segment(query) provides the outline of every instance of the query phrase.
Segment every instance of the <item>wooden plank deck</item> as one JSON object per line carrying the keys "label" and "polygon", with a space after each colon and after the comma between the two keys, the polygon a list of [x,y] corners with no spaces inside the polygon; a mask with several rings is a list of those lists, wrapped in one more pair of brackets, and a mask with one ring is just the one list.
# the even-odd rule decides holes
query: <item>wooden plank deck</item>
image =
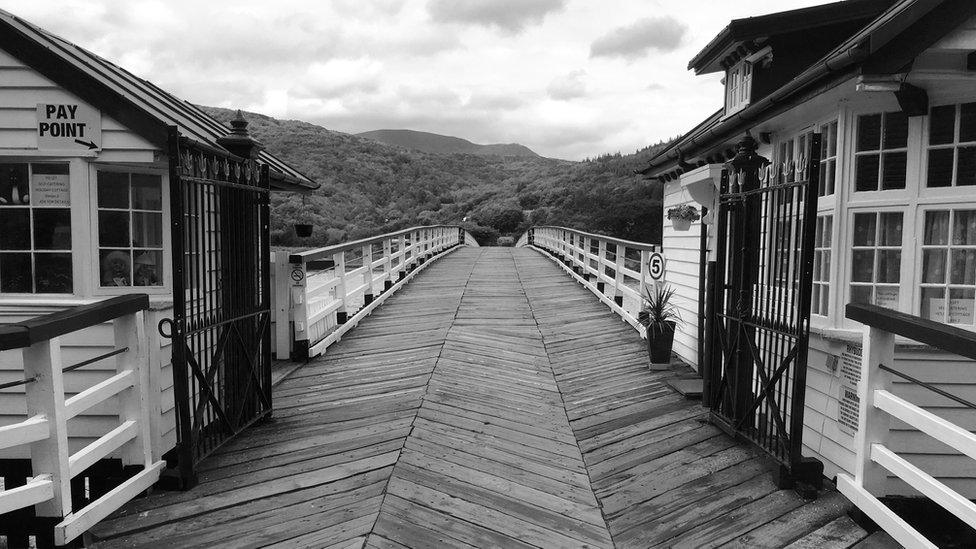
{"label": "wooden plank deck", "polygon": [[827,493],[812,503],[774,487],[756,452],[733,441],[708,424],[699,403],[682,399],[663,383],[675,373],[648,372],[646,353],[637,334],[544,256],[530,249],[464,248],[436,262],[320,358],[293,373],[275,389],[275,415],[204,462],[200,485],[185,493],[160,493],[135,501],[93,529],[99,547],[583,547],[865,547],[883,540],[869,536],[845,516],[849,504],[838,493]]}

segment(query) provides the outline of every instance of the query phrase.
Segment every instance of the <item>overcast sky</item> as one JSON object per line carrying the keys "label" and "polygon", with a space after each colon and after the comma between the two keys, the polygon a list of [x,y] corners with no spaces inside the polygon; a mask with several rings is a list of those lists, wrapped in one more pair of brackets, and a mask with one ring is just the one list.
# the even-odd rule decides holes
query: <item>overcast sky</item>
{"label": "overcast sky", "polygon": [[690,129],[721,105],[720,75],[695,76],[686,69],[688,60],[732,19],[823,3],[827,0],[600,0],[191,0],[140,1],[136,0],[0,0],[1,7],[91,50],[191,102],[259,112],[281,118],[300,119],[349,133],[388,128],[406,128],[458,136],[480,143],[519,142],[546,156],[576,160],[608,152],[627,153]]}

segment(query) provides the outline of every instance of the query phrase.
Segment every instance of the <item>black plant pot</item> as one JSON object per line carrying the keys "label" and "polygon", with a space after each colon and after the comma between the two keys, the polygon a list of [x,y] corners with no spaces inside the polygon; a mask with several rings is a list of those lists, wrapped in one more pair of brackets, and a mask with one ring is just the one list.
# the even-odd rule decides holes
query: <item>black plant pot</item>
{"label": "black plant pot", "polygon": [[294,224],[295,230],[297,236],[302,238],[306,238],[311,236],[313,231],[313,224]]}
{"label": "black plant pot", "polygon": [[659,326],[652,326],[647,328],[647,345],[651,364],[669,364],[671,356],[676,323],[673,321],[668,321],[663,328]]}

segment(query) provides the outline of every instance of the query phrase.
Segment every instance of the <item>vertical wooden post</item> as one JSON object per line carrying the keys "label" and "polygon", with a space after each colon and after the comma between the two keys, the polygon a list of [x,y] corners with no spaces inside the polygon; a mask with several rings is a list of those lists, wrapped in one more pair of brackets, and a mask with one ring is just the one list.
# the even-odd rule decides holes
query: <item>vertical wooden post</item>
{"label": "vertical wooden post", "polygon": [[894,335],[881,329],[868,326],[864,331],[862,352],[861,379],[858,387],[859,407],[858,430],[855,437],[855,449],[856,455],[854,475],[856,482],[877,497],[885,496],[887,473],[885,469],[871,460],[871,449],[874,444],[887,445],[891,420],[890,415],[874,406],[875,390],[890,390],[892,381],[891,374],[881,369],[880,365],[893,366],[894,354]]}
{"label": "vertical wooden post", "polygon": [[363,244],[361,252],[364,270],[363,277],[363,282],[366,287],[364,294],[364,306],[370,304],[373,300],[376,294],[374,287],[374,281],[372,269],[373,258],[372,249],[372,243]]}
{"label": "vertical wooden post", "polygon": [[288,254],[284,252],[274,253],[274,263],[273,263],[275,286],[273,290],[275,298],[275,333],[274,346],[276,358],[280,360],[290,356],[291,346],[290,308],[289,289],[291,283]]}
{"label": "vertical wooden post", "polygon": [[307,275],[303,264],[291,263],[286,268],[290,267],[291,271],[288,276],[290,282],[291,296],[289,304],[294,332],[293,353],[293,358],[297,360],[304,360],[309,358],[310,339],[308,321],[309,314],[308,310]]}
{"label": "vertical wooden post", "polygon": [[137,435],[121,448],[121,457],[123,466],[136,466],[149,467],[153,462],[149,424],[150,420],[148,395],[149,383],[144,326],[141,312],[116,318],[113,323],[115,348],[128,350],[116,356],[116,372],[120,373],[131,370],[134,375],[133,386],[119,393],[119,424],[133,420],[137,425]]}
{"label": "vertical wooden post", "polygon": [[52,338],[23,349],[24,378],[35,378],[34,382],[26,384],[26,398],[27,416],[44,415],[48,421],[50,432],[48,438],[30,444],[30,451],[33,476],[50,475],[53,485],[53,499],[35,505],[36,516],[62,518],[71,512],[71,499],[70,474],[68,466],[69,450],[68,446],[60,342],[60,338]]}
{"label": "vertical wooden post", "polygon": [[606,256],[607,250],[606,241],[601,238],[598,242],[598,252],[599,258],[598,262],[597,289],[601,294],[605,294],[605,283],[606,273],[605,269],[606,263]]}
{"label": "vertical wooden post", "polygon": [[388,290],[392,285],[394,283],[392,271],[392,238],[387,238],[383,240],[383,270],[384,274],[383,281],[384,286],[383,291]]}
{"label": "vertical wooden post", "polygon": [[625,261],[626,247],[620,244],[615,244],[615,277],[613,291],[614,289],[614,295],[613,299],[618,306],[623,306],[623,294],[621,289],[624,284],[624,275],[622,270],[625,265]]}
{"label": "vertical wooden post", "polygon": [[652,288],[647,288],[647,281],[649,277],[649,268],[650,250],[640,250],[640,283],[638,291],[641,295],[643,299],[649,292],[656,293],[657,289],[658,281],[654,280],[651,281]]}
{"label": "vertical wooden post", "polygon": [[405,277],[408,264],[407,263],[407,243],[406,245],[407,238],[406,234],[401,234],[398,238],[398,252],[399,256],[398,273],[398,281]]}
{"label": "vertical wooden post", "polygon": [[348,302],[346,278],[345,259],[345,252],[341,251],[332,255],[335,266],[335,271],[338,281],[335,290],[335,297],[341,301],[341,303],[337,311],[337,324],[344,324],[348,318]]}

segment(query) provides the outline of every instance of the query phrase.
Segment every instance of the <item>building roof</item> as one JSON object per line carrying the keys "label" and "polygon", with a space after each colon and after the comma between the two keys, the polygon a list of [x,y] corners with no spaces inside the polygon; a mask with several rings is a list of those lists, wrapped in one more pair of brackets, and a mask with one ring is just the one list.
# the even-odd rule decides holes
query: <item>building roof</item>
{"label": "building roof", "polygon": [[[102,111],[161,149],[166,149],[168,127],[175,125],[183,136],[221,150],[226,150],[216,140],[228,134],[229,128],[194,105],[175,96],[103,58],[33,24],[0,9],[0,47],[46,77]],[[262,150],[256,158],[271,169],[272,187],[280,190],[305,191],[316,189],[319,185],[302,173],[267,151]]]}
{"label": "building roof", "polygon": [[[754,126],[779,114],[849,79],[864,65],[882,59],[888,68],[904,65],[948,32],[976,14],[976,2],[969,0],[899,0],[843,42],[778,89],[740,111],[723,118],[714,114],[649,160],[649,166],[638,172],[645,175],[654,176],[673,171],[684,159],[713,150]],[[908,33],[909,28],[919,32]]]}

